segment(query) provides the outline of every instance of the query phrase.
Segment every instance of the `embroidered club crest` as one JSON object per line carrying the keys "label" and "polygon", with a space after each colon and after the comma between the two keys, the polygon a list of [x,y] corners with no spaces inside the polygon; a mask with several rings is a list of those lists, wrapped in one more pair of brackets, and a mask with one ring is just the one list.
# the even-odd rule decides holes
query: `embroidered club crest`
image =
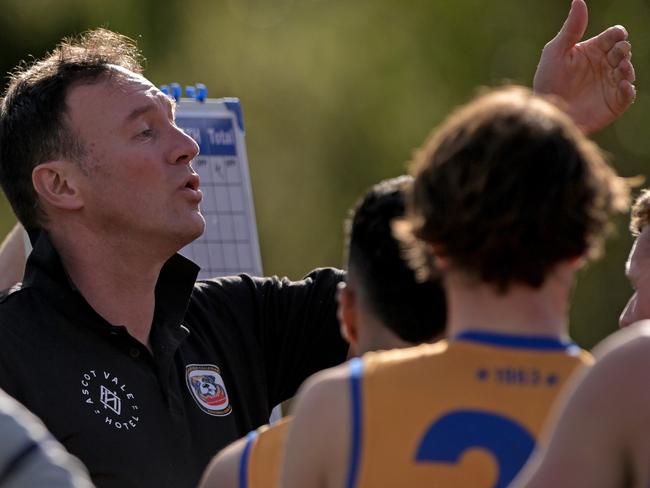
{"label": "embroidered club crest", "polygon": [[227,416],[232,410],[224,382],[220,374],[220,370],[216,365],[202,364],[191,364],[186,366],[186,382],[189,390],[192,396],[200,408],[207,414],[217,416]]}

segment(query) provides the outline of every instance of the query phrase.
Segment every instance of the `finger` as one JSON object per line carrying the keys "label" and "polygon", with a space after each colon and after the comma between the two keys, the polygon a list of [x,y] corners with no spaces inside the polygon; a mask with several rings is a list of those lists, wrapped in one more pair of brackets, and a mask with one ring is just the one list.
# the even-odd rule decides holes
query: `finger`
{"label": "finger", "polygon": [[629,59],[624,59],[617,67],[614,72],[614,80],[618,85],[622,80],[626,80],[632,83],[635,81],[635,71],[633,66]]}
{"label": "finger", "polygon": [[620,111],[623,112],[627,107],[633,103],[636,97],[636,89],[634,85],[626,80],[620,82],[618,89],[618,100]]}
{"label": "finger", "polygon": [[573,0],[571,6],[569,13],[562,27],[557,35],[551,42],[554,46],[564,49],[570,49],[581,40],[584,35],[588,22],[588,11],[584,0]]}
{"label": "finger", "polygon": [[592,38],[581,43],[583,45],[594,45],[603,52],[607,52],[620,41],[627,40],[628,36],[627,30],[622,25],[617,25],[609,28]]}
{"label": "finger", "polygon": [[607,60],[611,67],[614,68],[618,66],[622,60],[626,59],[630,57],[631,51],[631,45],[628,41],[625,40],[616,42],[612,48],[608,51],[607,56]]}

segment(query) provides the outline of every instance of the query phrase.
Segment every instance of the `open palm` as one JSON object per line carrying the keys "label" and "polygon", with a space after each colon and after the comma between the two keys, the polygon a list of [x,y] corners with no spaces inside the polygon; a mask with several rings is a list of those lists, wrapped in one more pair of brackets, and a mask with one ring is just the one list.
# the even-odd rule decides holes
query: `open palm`
{"label": "open palm", "polygon": [[593,132],[606,126],[619,117],[630,105],[635,98],[634,77],[634,70],[631,60],[631,47],[627,39],[627,31],[621,26],[611,27],[593,38],[579,43],[586,29],[588,18],[587,7],[583,0],[573,0],[571,10],[564,25],[556,37],[545,46],[535,75],[534,86],[536,92],[552,94],[561,97],[566,104],[566,110],[585,132]]}

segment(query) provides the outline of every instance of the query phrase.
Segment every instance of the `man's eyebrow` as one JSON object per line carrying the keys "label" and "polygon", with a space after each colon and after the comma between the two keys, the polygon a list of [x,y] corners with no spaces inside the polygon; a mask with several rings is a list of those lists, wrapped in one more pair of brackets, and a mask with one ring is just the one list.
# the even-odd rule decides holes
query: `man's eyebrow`
{"label": "man's eyebrow", "polygon": [[[132,121],[145,114],[152,111],[156,110],[158,104],[152,103],[148,103],[143,105],[132,110],[126,118],[127,122]],[[165,104],[170,111],[173,117],[175,113],[177,105],[175,100],[171,99],[165,96],[167,100]]]}
{"label": "man's eyebrow", "polygon": [[132,110],[126,118],[127,121],[132,121],[145,114],[156,109],[156,105],[152,103],[148,103],[148,104],[138,107]]}

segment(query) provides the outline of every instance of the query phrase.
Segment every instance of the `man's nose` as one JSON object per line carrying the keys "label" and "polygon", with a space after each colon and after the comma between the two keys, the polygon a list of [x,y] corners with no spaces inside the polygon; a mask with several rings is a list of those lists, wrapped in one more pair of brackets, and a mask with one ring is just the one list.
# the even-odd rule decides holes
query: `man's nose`
{"label": "man's nose", "polygon": [[175,136],[176,140],[171,160],[173,164],[189,164],[199,153],[200,149],[195,140],[179,128],[175,127],[174,130],[176,131]]}

